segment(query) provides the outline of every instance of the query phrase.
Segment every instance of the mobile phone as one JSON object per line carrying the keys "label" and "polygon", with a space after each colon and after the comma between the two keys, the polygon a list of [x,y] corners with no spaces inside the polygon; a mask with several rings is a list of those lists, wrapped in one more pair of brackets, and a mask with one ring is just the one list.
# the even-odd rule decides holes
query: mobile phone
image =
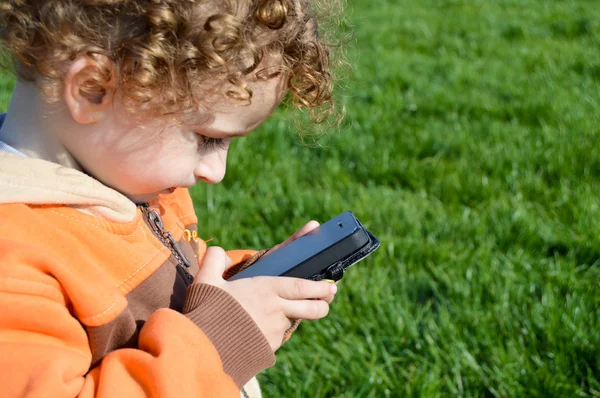
{"label": "mobile phone", "polygon": [[289,244],[264,256],[255,263],[230,278],[229,281],[245,278],[259,276],[282,276],[295,277],[314,280],[331,279],[336,281],[342,278],[345,270],[349,267],[368,256],[380,246],[379,240],[362,225],[352,212],[348,211],[333,218],[307,234],[295,240]]}

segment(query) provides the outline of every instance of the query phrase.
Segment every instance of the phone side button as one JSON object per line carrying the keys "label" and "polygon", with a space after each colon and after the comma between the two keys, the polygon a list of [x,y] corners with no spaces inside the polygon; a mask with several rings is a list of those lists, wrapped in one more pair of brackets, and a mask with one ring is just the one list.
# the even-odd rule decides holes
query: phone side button
{"label": "phone side button", "polygon": [[343,278],[344,274],[344,268],[341,263],[342,262],[339,262],[332,265],[328,268],[327,269],[325,273],[325,279],[331,279],[335,281],[337,281]]}

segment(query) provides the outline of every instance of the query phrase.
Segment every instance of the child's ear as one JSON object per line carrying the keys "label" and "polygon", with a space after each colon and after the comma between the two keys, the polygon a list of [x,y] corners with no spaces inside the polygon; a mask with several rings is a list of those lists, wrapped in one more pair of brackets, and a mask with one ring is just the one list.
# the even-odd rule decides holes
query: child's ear
{"label": "child's ear", "polygon": [[65,85],[64,98],[67,106],[74,120],[81,124],[91,124],[100,121],[108,115],[111,110],[113,101],[115,87],[114,78],[113,67],[109,60],[99,56],[82,55],[72,62],[65,77],[64,83]]}

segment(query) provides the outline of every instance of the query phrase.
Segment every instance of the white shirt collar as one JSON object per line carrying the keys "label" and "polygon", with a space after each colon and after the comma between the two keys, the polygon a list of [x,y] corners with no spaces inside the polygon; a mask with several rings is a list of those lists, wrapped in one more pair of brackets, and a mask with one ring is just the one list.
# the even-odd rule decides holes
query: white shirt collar
{"label": "white shirt collar", "polygon": [[9,145],[5,143],[2,141],[0,141],[0,151],[5,152],[6,152],[22,157],[27,157],[26,155]]}
{"label": "white shirt collar", "polygon": [[[22,157],[27,157],[26,155],[9,145],[0,140],[0,152],[5,152],[13,154]],[[1,127],[4,121],[6,114],[0,114],[0,127]]]}

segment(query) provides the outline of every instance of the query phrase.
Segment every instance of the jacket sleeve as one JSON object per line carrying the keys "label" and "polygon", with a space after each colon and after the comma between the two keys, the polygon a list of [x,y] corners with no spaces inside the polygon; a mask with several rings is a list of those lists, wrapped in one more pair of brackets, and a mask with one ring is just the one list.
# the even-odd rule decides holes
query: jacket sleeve
{"label": "jacket sleeve", "polygon": [[[265,349],[266,339],[252,327],[258,329],[239,304],[224,291],[210,285],[198,285],[188,296],[186,304],[187,316],[169,309],[158,310],[150,316],[141,330],[136,348],[116,350],[105,356],[94,368],[90,369],[91,355],[87,333],[78,319],[71,314],[69,301],[57,280],[39,264],[18,264],[14,259],[33,258],[43,263],[41,256],[32,257],[30,253],[19,255],[18,248],[3,246],[0,241],[0,384],[3,397],[146,397],[239,397],[240,386],[251,377],[274,362],[273,352]],[[241,356],[246,356],[251,361],[240,361]],[[235,335],[227,332],[229,326]]]}

